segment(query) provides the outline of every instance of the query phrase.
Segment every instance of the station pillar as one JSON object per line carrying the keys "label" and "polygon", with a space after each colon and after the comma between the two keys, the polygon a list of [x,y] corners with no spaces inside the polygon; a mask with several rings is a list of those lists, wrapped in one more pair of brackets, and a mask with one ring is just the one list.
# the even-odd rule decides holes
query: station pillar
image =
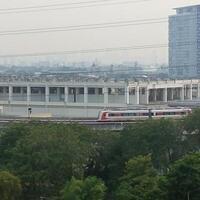
{"label": "station pillar", "polygon": [[86,86],[84,86],[84,104],[87,104],[88,102],[88,87]]}
{"label": "station pillar", "polygon": [[136,104],[139,105],[140,103],[140,89],[138,85],[136,88]]}
{"label": "station pillar", "polygon": [[181,100],[184,101],[185,97],[185,88],[183,86],[181,89]]}
{"label": "station pillar", "polygon": [[164,88],[164,98],[163,99],[166,104],[168,100],[167,89],[168,88]]}
{"label": "station pillar", "polygon": [[130,104],[129,93],[129,87],[125,87],[125,102],[128,106]]}
{"label": "station pillar", "polygon": [[108,102],[108,87],[104,87],[103,89],[104,97],[104,104],[106,104],[107,106]]}
{"label": "station pillar", "polygon": [[47,84],[45,87],[45,102],[48,103],[49,101],[49,86]]}
{"label": "station pillar", "polygon": [[9,87],[9,103],[13,102],[12,101],[13,95],[13,88],[10,84]]}
{"label": "station pillar", "polygon": [[189,90],[189,99],[192,100],[193,98],[193,85],[191,83]]}
{"label": "station pillar", "polygon": [[69,102],[68,101],[68,88],[69,87],[65,86],[64,91],[64,95],[65,103]]}
{"label": "station pillar", "polygon": [[31,98],[31,88],[28,84],[27,89],[27,103],[30,104]]}

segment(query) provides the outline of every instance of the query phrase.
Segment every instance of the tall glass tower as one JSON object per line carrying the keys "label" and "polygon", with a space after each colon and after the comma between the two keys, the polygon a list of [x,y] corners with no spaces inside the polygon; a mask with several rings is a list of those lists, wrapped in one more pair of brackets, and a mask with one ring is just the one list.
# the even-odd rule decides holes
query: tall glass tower
{"label": "tall glass tower", "polygon": [[172,77],[200,77],[200,5],[194,5],[196,6],[191,6],[176,8],[176,15],[169,16],[169,67],[170,73]]}

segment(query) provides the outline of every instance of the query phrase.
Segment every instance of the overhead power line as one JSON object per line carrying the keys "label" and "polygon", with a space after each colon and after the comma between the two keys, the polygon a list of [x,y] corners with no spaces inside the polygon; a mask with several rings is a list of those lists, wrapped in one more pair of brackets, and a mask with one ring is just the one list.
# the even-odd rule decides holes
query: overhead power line
{"label": "overhead power line", "polygon": [[[111,47],[107,48],[92,49],[74,50],[63,51],[45,52],[34,53],[20,54],[10,54],[0,55],[0,58],[4,58],[21,57],[33,57],[44,56],[59,55],[76,54],[80,54],[97,53],[107,52],[122,51],[136,50],[147,49],[165,48],[169,47],[168,46],[168,44],[152,44],[148,45],[132,46]],[[193,43],[186,43],[182,44],[178,44],[178,46],[184,46],[193,45]]]}
{"label": "overhead power line", "polygon": [[146,2],[151,1],[153,0],[128,0],[119,2],[115,0],[95,0],[93,1],[87,1],[79,2],[54,4],[45,5],[35,6],[20,7],[10,8],[6,8],[0,9],[0,14],[10,14],[15,13],[15,14],[19,13],[36,12],[56,10],[68,9],[87,8],[91,7],[108,6],[115,5],[130,4]]}
{"label": "overhead power line", "polygon": [[[24,29],[20,29],[10,30],[0,31],[0,36],[12,35],[31,34],[45,33],[54,32],[64,32],[71,31],[88,30],[95,29],[114,28],[120,27],[137,26],[142,25],[155,24],[166,23],[168,22],[168,18],[164,17],[160,18],[143,19],[135,20],[128,20],[124,21],[106,22],[102,23],[86,24],[75,25],[65,26],[49,27],[43,28],[43,27]],[[193,20],[196,18],[192,17],[187,20]]]}
{"label": "overhead power line", "polygon": [[12,30],[0,31],[0,36],[6,35],[10,35],[29,34],[41,33],[52,32],[56,32],[71,31],[86,30],[95,29],[112,28],[119,27],[134,26],[152,24],[165,23],[167,22],[167,18],[154,18],[150,19],[134,20],[121,21],[109,22],[104,23],[86,24],[77,25],[65,26],[55,27],[39,28],[21,29]]}

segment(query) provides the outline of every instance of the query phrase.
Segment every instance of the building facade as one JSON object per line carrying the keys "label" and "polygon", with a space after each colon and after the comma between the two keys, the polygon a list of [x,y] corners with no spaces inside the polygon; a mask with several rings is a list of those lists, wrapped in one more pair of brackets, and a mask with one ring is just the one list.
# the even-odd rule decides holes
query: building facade
{"label": "building facade", "polygon": [[186,7],[176,8],[176,15],[170,16],[169,19],[169,65],[170,75],[176,77],[198,77],[200,74],[200,4],[195,6],[190,6]]}
{"label": "building facade", "polygon": [[96,80],[81,80],[77,81],[71,80],[63,80],[45,79],[47,78],[26,80],[18,79],[0,79],[0,96],[1,116],[15,116],[28,117],[28,111],[31,107],[31,114],[35,116],[45,116],[45,113],[50,113],[54,117],[81,118],[97,118],[99,111],[104,109],[127,108],[154,105],[164,105],[170,102],[180,100],[192,100],[200,98],[200,80],[178,80],[156,81],[137,81],[139,82],[132,81]]}

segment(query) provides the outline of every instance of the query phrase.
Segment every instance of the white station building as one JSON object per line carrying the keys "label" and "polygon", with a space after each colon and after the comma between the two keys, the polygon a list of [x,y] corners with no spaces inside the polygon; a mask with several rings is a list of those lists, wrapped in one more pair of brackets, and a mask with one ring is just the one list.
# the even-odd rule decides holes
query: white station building
{"label": "white station building", "polygon": [[155,81],[141,81],[137,82],[133,81],[122,81],[86,79],[68,80],[54,77],[16,78],[12,78],[0,77],[0,96],[1,116],[13,116],[28,117],[31,109],[31,116],[45,117],[45,116],[73,118],[97,118],[99,111],[104,109],[129,108],[156,105],[166,105],[170,102],[181,100],[192,100],[200,98],[200,80],[177,80]]}

